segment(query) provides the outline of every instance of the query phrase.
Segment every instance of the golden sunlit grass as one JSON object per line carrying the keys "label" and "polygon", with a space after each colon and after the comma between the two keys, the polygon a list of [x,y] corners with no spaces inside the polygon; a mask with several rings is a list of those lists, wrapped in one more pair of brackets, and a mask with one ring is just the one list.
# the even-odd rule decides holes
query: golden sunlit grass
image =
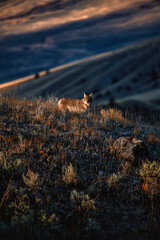
{"label": "golden sunlit grass", "polygon": [[[119,109],[109,109],[100,111],[99,107],[91,109],[87,113],[81,114],[60,113],[57,107],[57,99],[53,97],[46,99],[38,98],[32,99],[19,99],[15,97],[5,97],[1,96],[0,109],[0,179],[1,183],[0,190],[1,194],[0,203],[0,236],[8,237],[11,229],[16,230],[16,239],[31,239],[34,234],[36,239],[41,235],[40,239],[64,239],[73,239],[80,234],[77,239],[90,239],[94,229],[95,239],[105,239],[106,234],[111,238],[118,232],[123,239],[127,231],[122,231],[121,209],[125,207],[128,219],[127,223],[132,222],[134,228],[129,229],[134,234],[133,229],[140,225],[140,218],[132,214],[133,208],[138,209],[140,216],[145,216],[145,224],[147,228],[140,227],[139,239],[147,235],[149,231],[150,222],[153,218],[150,231],[159,235],[158,218],[155,212],[155,199],[159,199],[158,193],[159,183],[159,143],[157,142],[158,134],[151,140],[147,137],[157,130],[154,126],[139,122],[125,117]],[[122,153],[118,155],[115,145],[116,140],[127,134],[130,143],[136,142],[135,137],[139,136],[146,145],[150,153],[149,162],[135,165],[123,158]],[[118,231],[113,227],[107,227],[110,222],[117,225]],[[136,128],[141,129],[141,136],[137,133]],[[151,218],[148,217],[147,212],[151,212]],[[152,186],[154,191],[151,192]]]}
{"label": "golden sunlit grass", "polygon": [[127,119],[124,118],[122,113],[121,110],[113,109],[115,108],[111,108],[106,110],[102,109],[101,112],[101,116],[104,118],[112,120],[118,122],[124,122],[122,123],[127,124]]}

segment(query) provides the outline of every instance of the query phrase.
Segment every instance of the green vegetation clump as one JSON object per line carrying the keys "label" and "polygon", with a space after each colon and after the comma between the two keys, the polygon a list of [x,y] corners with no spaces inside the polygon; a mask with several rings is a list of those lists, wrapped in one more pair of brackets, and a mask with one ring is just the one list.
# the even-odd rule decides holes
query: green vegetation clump
{"label": "green vegetation clump", "polygon": [[95,209],[95,201],[90,199],[89,195],[87,194],[82,193],[84,192],[79,193],[75,190],[74,189],[71,193],[71,199],[73,202],[77,207],[78,208],[81,210],[89,211],[87,210],[91,209]]}
{"label": "green vegetation clump", "polygon": [[140,172],[140,174],[142,177],[144,181],[143,187],[145,191],[150,193],[152,197],[155,195],[156,195],[160,194],[160,163],[155,161],[151,162],[147,161],[149,162],[143,163],[142,169],[141,167]]}
{"label": "green vegetation clump", "polygon": [[152,177],[160,177],[160,163],[155,161],[151,162],[149,162],[143,163],[143,166],[140,170],[140,174],[143,178]]}
{"label": "green vegetation clump", "polygon": [[119,184],[123,177],[121,174],[118,174],[114,173],[108,178],[107,182],[109,187],[115,187]]}

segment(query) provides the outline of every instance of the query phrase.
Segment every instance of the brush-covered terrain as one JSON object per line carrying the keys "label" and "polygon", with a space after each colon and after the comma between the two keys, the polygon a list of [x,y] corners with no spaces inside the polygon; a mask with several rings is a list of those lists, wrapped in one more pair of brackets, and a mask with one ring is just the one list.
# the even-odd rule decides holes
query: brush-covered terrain
{"label": "brush-covered terrain", "polygon": [[[1,96],[0,107],[0,209],[0,239],[8,239],[108,239],[160,239],[160,135],[160,127],[155,118],[154,124],[140,116],[136,116],[131,112],[106,107],[102,111],[100,106],[95,106],[86,113],[81,115],[65,113],[61,113],[57,108],[57,98],[44,99],[40,98],[24,100],[13,97]],[[141,143],[130,156],[126,147]],[[119,141],[127,141],[121,149]]]}

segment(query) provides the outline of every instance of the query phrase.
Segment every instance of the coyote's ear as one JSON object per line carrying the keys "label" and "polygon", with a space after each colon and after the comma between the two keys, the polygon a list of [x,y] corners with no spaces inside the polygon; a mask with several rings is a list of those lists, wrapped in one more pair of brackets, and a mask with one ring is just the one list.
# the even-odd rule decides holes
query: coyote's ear
{"label": "coyote's ear", "polygon": [[87,96],[85,92],[84,95],[85,98]]}
{"label": "coyote's ear", "polygon": [[92,92],[89,96],[92,97],[93,97],[93,96]]}

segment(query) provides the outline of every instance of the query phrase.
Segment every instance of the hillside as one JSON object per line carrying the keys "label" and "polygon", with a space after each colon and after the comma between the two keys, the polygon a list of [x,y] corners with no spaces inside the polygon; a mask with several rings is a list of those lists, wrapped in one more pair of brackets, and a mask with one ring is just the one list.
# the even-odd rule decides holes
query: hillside
{"label": "hillside", "polygon": [[44,97],[50,95],[60,98],[60,97],[83,98],[83,92],[92,92],[94,95],[93,104],[107,104],[112,98],[118,103],[128,104],[128,105],[138,101],[140,103],[151,109],[159,110],[160,96],[160,38],[154,38],[156,39],[147,40],[116,51],[109,52],[65,65],[58,68],[54,68],[35,76],[36,75],[31,76],[32,79],[17,86],[16,93],[19,97],[33,97],[40,96]]}
{"label": "hillside", "polygon": [[100,16],[105,16],[111,13],[118,11],[131,11],[131,8],[133,8],[133,12],[137,9],[143,11],[143,9],[147,9],[143,16],[138,15],[133,18],[136,24],[138,20],[142,23],[147,20],[154,21],[159,20],[158,9],[159,7],[156,1],[148,0],[129,0],[131,1],[124,0],[120,2],[117,0],[108,1],[106,0],[101,0],[99,3],[95,0],[80,0],[82,1],[74,0],[33,0],[31,3],[26,0],[23,1],[19,0],[10,0],[6,1],[1,1],[0,6],[1,12],[0,21],[5,23],[1,27],[1,33],[6,35],[11,34],[16,34],[42,30],[45,28],[49,28],[72,22],[94,18]]}
{"label": "hillside", "polygon": [[100,53],[121,48],[130,44],[153,37],[160,36],[160,5],[158,1],[152,0],[125,0],[121,1],[115,0],[103,0],[99,1],[93,0],[85,0],[81,1],[73,0],[35,0],[31,1],[9,0],[7,1],[0,1],[0,51],[1,55],[0,64],[0,83],[7,82],[58,66]]}
{"label": "hillside", "polygon": [[140,114],[137,118],[132,112],[124,112],[114,109],[100,111],[98,105],[84,114],[79,115],[59,112],[56,98],[27,100],[15,98],[1,97],[0,106],[0,196],[0,238],[4,240],[19,240],[23,239],[48,240],[70,239],[81,240],[89,239],[102,240],[109,239],[120,240],[136,239],[138,240],[160,240],[160,171],[160,126],[158,121],[152,124],[147,121],[142,121]]}

